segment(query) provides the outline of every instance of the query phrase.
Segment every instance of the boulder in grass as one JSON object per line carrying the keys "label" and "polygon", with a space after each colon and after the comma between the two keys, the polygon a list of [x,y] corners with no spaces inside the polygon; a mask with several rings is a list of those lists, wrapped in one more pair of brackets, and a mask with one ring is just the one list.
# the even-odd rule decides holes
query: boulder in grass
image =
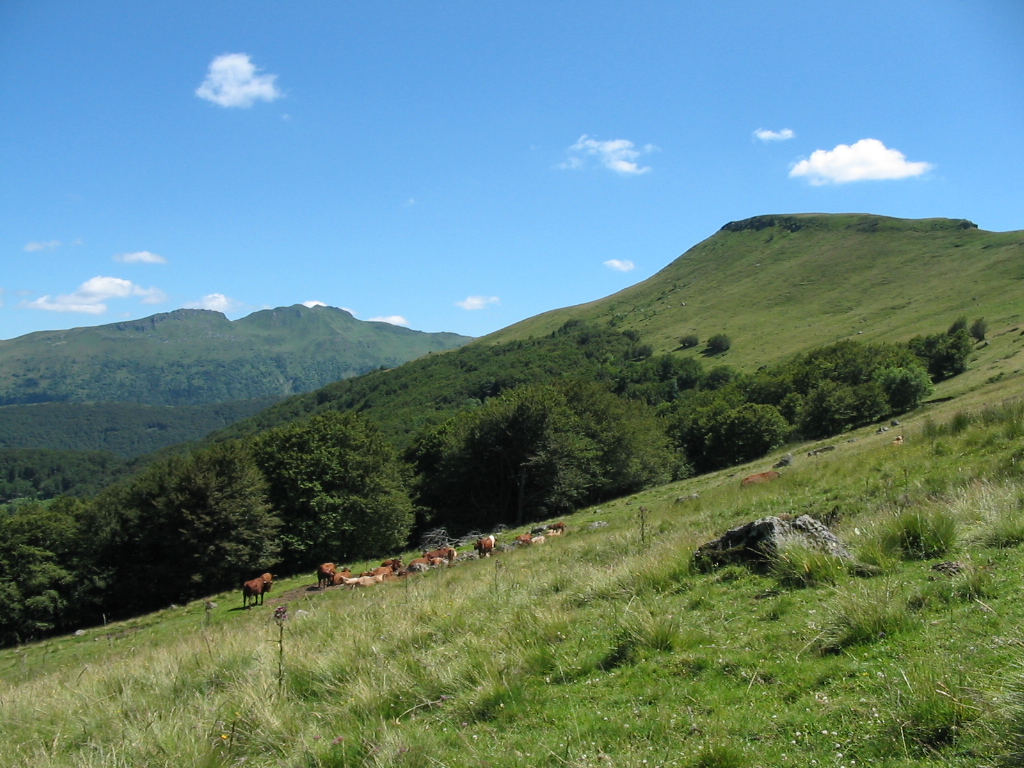
{"label": "boulder in grass", "polygon": [[799,545],[854,563],[853,556],[832,532],[821,522],[807,515],[803,515],[792,521],[772,516],[759,519],[728,531],[720,538],[702,545],[693,556],[700,566],[713,567],[729,564],[767,564],[787,545]]}

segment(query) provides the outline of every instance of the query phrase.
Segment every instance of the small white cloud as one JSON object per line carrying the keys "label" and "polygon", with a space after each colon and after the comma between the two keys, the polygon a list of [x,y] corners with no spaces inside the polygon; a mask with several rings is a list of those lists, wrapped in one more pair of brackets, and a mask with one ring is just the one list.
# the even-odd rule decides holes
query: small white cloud
{"label": "small white cloud", "polygon": [[612,259],[603,262],[603,264],[611,269],[618,271],[625,272],[631,271],[635,268],[635,264],[629,260]]}
{"label": "small white cloud", "polygon": [[500,304],[500,297],[492,296],[490,297],[478,295],[476,296],[470,296],[463,300],[455,302],[456,305],[466,310],[481,310],[490,305]]}
{"label": "small white cloud", "polygon": [[394,325],[408,327],[410,324],[406,318],[396,315],[391,316],[384,316],[369,318],[367,322],[382,322]]}
{"label": "small white cloud", "polygon": [[206,309],[226,313],[240,308],[243,306],[242,302],[232,299],[221,293],[212,293],[205,296],[198,301],[188,303],[184,306],[187,308]]}
{"label": "small white cloud", "polygon": [[161,303],[167,300],[166,294],[158,289],[141,287],[128,280],[112,277],[97,276],[83,283],[74,293],[52,297],[48,295],[24,304],[27,308],[61,312],[71,312],[101,315],[107,311],[107,301],[120,298],[140,297],[143,304]]}
{"label": "small white cloud", "polygon": [[642,154],[651,152],[657,149],[652,145],[647,145],[641,150],[636,149],[634,143],[625,139],[599,141],[584,134],[576,143],[568,148],[569,156],[559,167],[565,169],[577,169],[585,167],[587,157],[595,157],[604,167],[624,175],[638,175],[646,173],[652,169],[648,166],[640,167],[636,161]]}
{"label": "small white cloud", "polygon": [[269,74],[259,75],[248,54],[240,53],[220,55],[211,62],[206,78],[195,93],[199,97],[224,107],[237,107],[248,108],[257,100],[270,102],[284,95],[275,85],[276,75]]}
{"label": "small white cloud", "polygon": [[807,177],[810,183],[816,186],[830,183],[841,184],[855,181],[899,179],[923,175],[935,166],[926,162],[909,162],[903,153],[886,147],[881,141],[869,138],[861,140],[852,145],[840,144],[831,151],[817,150],[808,158],[797,162],[790,171],[789,177]]}
{"label": "small white cloud", "polygon": [[324,307],[329,306],[324,302],[316,300],[311,300],[301,303],[308,308],[311,308],[320,306]]}
{"label": "small white cloud", "polygon": [[27,252],[32,252],[51,251],[55,250],[61,246],[61,242],[56,240],[45,242],[30,242],[25,245],[23,250]]}
{"label": "small white cloud", "polygon": [[113,257],[115,261],[123,263],[138,263],[161,264],[167,263],[166,258],[160,255],[146,251],[117,254]]}
{"label": "small white cloud", "polygon": [[795,132],[788,128],[779,131],[775,131],[764,129],[755,130],[753,135],[762,142],[781,141],[786,141],[795,137]]}

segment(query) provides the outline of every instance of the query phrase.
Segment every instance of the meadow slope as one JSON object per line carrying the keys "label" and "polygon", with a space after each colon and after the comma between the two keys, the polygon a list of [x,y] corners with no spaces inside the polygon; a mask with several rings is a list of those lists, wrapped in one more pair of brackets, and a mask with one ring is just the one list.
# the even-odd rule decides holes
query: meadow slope
{"label": "meadow slope", "polygon": [[[312,574],[277,584],[264,606],[243,612],[238,592],[215,596],[212,611],[202,601],[69,637],[0,652],[0,752],[8,766],[580,766],[996,766],[1024,745],[1024,682],[1021,590],[1024,570],[1024,407],[1012,401],[988,406],[930,405],[884,434],[870,428],[827,441],[836,450],[810,458],[811,445],[788,446],[796,461],[774,484],[741,489],[740,477],[770,467],[776,458],[654,489],[567,517],[570,532],[539,547],[509,550],[490,560],[465,562],[396,584],[361,590],[311,590]],[[878,576],[856,576],[834,562],[795,549],[773,569],[695,569],[694,549],[733,526],[767,515],[802,515],[823,519]],[[1001,380],[984,397],[1008,393]]]}

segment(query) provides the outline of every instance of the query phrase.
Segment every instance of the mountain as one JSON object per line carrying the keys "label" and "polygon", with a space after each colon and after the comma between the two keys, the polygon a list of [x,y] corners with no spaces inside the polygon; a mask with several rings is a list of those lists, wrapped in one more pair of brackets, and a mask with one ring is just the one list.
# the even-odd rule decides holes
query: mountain
{"label": "mountain", "polygon": [[360,321],[344,310],[332,307],[296,305],[257,312],[236,321],[229,321],[222,313],[206,310],[182,309],[133,321],[59,331],[39,332],[0,342],[0,405],[54,402],[123,402],[153,405],[197,405],[282,396],[313,390],[331,382],[383,367],[392,367],[430,352],[446,350],[465,344],[470,338],[451,333],[426,333],[384,323]]}
{"label": "mountain", "polygon": [[[587,361],[565,348],[555,352],[559,340],[542,343],[569,322],[626,332],[658,353],[706,359],[706,363],[752,370],[813,348],[850,338],[866,342],[905,342],[915,335],[942,332],[958,317],[986,318],[992,333],[991,342],[977,348],[969,372],[944,385],[943,396],[1021,373],[1018,356],[1024,340],[1015,332],[1024,315],[1024,232],[989,233],[964,220],[938,219],[908,220],[863,214],[804,214],[763,216],[730,223],[643,282],[600,300],[544,313],[477,340],[448,355],[419,359],[396,369],[331,384],[317,392],[291,398],[227,429],[222,436],[244,436],[323,409],[358,410],[378,422],[397,445],[407,445],[419,428],[516,385],[562,375],[580,375]],[[726,353],[714,353],[705,342],[714,334],[726,334],[732,344]],[[681,337],[697,335],[701,344],[684,349]]]}

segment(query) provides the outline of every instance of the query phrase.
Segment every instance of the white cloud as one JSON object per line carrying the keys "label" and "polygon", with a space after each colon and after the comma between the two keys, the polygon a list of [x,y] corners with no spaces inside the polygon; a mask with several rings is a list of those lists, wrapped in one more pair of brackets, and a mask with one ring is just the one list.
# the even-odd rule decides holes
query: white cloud
{"label": "white cloud", "polygon": [[73,312],[98,315],[106,312],[108,308],[106,302],[112,299],[140,297],[143,304],[152,304],[164,302],[167,298],[163,291],[155,288],[146,289],[128,280],[112,277],[97,276],[83,283],[74,293],[52,297],[48,295],[24,304],[27,308],[63,312]]}
{"label": "white cloud", "polygon": [[599,141],[584,134],[576,143],[568,148],[569,158],[558,167],[566,169],[577,169],[585,167],[587,157],[595,157],[605,167],[624,175],[638,175],[646,173],[652,169],[648,166],[640,167],[636,161],[641,155],[655,150],[654,145],[647,145],[641,150],[637,150],[633,142],[623,139]]}
{"label": "white cloud", "polygon": [[501,303],[499,297],[493,296],[489,297],[480,295],[475,296],[470,296],[463,300],[455,302],[456,305],[466,310],[481,310],[488,306]]}
{"label": "white cloud", "polygon": [[308,308],[311,308],[321,306],[325,307],[329,305],[324,302],[316,300],[311,300],[301,303]]}
{"label": "white cloud", "polygon": [[232,299],[221,293],[213,293],[205,296],[198,301],[188,303],[184,306],[187,308],[206,309],[226,313],[240,308],[243,306],[242,302]]}
{"label": "white cloud", "polygon": [[238,107],[249,108],[256,100],[273,101],[283,95],[275,84],[277,76],[272,74],[260,75],[256,74],[257,70],[246,53],[234,53],[217,56],[211,63],[205,80],[195,92],[199,97],[224,107]]}
{"label": "white cloud", "polygon": [[762,142],[779,141],[783,141],[791,139],[795,137],[795,132],[788,128],[779,131],[775,131],[764,129],[755,130],[753,135]]}
{"label": "white cloud", "polygon": [[635,268],[635,264],[629,260],[612,259],[603,262],[603,264],[611,269],[618,271],[625,272],[631,271]]}
{"label": "white cloud", "polygon": [[35,241],[27,243],[24,247],[24,251],[29,252],[52,251],[61,246],[61,242],[56,240],[45,242],[37,242]]}
{"label": "white cloud", "polygon": [[812,185],[822,185],[830,183],[841,184],[855,181],[897,179],[922,175],[933,168],[932,164],[925,162],[909,162],[903,153],[886,147],[881,141],[869,138],[861,140],[852,145],[840,144],[832,150],[816,150],[811,156],[796,163],[790,171],[790,177],[807,177]]}
{"label": "white cloud", "polygon": [[168,263],[166,258],[160,255],[146,251],[117,254],[113,257],[115,261],[123,263],[139,263],[162,264]]}
{"label": "white cloud", "polygon": [[382,322],[394,325],[408,327],[410,324],[406,318],[396,315],[391,316],[384,316],[369,318],[367,322]]}

